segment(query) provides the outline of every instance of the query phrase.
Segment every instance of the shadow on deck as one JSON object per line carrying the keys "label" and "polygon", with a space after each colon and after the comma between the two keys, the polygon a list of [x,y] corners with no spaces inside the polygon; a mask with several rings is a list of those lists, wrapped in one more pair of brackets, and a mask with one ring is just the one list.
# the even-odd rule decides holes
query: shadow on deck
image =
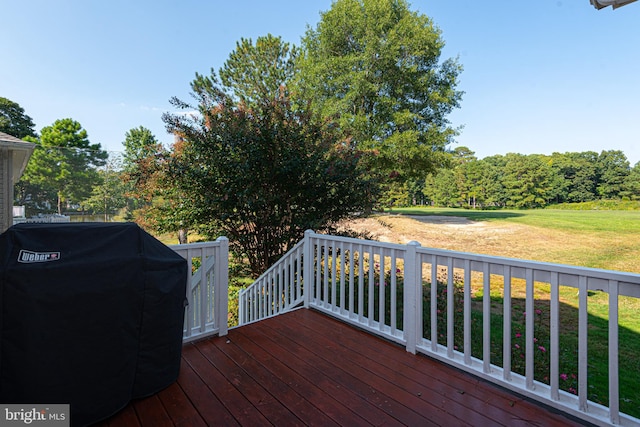
{"label": "shadow on deck", "polygon": [[491,384],[426,357],[407,353],[405,349],[312,310],[301,309],[286,314],[230,330],[227,336],[212,338],[184,345],[181,369],[178,381],[156,395],[134,401],[116,415],[98,424],[102,426],[165,426],[245,425],[256,426],[323,425],[403,425],[416,426],[439,425],[572,426],[580,423]]}

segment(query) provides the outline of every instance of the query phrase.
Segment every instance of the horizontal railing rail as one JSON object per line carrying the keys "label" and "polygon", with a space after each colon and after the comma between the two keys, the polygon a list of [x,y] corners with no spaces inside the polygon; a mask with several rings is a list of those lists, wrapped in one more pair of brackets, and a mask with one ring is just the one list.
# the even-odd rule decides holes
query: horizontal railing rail
{"label": "horizontal railing rail", "polygon": [[[636,370],[620,373],[621,324],[620,309],[628,299],[640,299],[640,275],[635,274],[427,248],[416,242],[401,245],[318,234],[308,231],[301,242],[240,295],[240,325],[279,314],[303,304],[323,312],[402,345],[411,353],[422,353],[486,379],[596,425],[640,426],[640,419],[625,412],[630,400],[621,394],[621,378],[637,382],[640,376]],[[595,352],[605,352],[603,366],[595,368]],[[605,383],[600,392],[595,391],[596,375]],[[598,342],[598,350],[588,348],[602,333],[604,342]],[[596,313],[592,298],[598,298],[600,312]]]}
{"label": "horizontal railing rail", "polygon": [[183,331],[183,342],[187,342],[217,334],[222,336],[227,334],[228,324],[228,238],[220,237],[214,242],[206,242],[169,246],[177,253],[187,260],[188,266],[187,289],[186,293],[187,303]]}

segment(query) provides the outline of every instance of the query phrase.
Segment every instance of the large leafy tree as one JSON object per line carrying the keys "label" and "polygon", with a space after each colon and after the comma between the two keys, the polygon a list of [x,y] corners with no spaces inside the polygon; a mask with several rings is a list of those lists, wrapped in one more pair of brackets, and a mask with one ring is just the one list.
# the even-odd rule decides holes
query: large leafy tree
{"label": "large leafy tree", "polygon": [[131,190],[128,194],[136,200],[130,207],[134,208],[133,214],[135,221],[144,227],[149,228],[161,233],[177,233],[179,242],[183,244],[188,243],[188,231],[193,228],[193,212],[199,207],[193,206],[193,200],[189,200],[178,183],[178,179],[188,179],[184,177],[174,178],[172,172],[178,164],[183,165],[182,157],[184,141],[177,141],[170,151],[161,144],[146,145],[140,154],[145,154],[137,159],[134,165],[124,170],[123,178]]}
{"label": "large leafy tree", "polygon": [[624,153],[619,150],[603,150],[600,154],[597,161],[597,166],[599,174],[599,178],[597,187],[597,191],[600,196],[605,199],[610,198],[618,198],[620,194],[624,189],[624,183],[630,172],[630,165]]}
{"label": "large leafy tree", "polygon": [[426,173],[434,171],[446,159],[445,148],[456,134],[448,119],[448,114],[459,105],[462,93],[456,89],[461,68],[456,59],[439,60],[444,43],[440,31],[429,17],[410,10],[406,0],[336,0],[328,11],[322,13],[318,26],[309,29],[303,39],[298,88],[323,117],[336,117],[343,135],[357,147],[370,153],[370,168],[398,180],[414,176],[424,177]]}
{"label": "large leafy tree", "polygon": [[157,153],[159,143],[152,131],[142,125],[137,128],[133,128],[126,132],[123,144],[124,150],[122,162],[122,167],[124,171],[135,175],[136,174],[142,160]]}
{"label": "large leafy tree", "polygon": [[145,228],[152,229],[161,233],[177,233],[179,242],[183,244],[188,242],[188,231],[190,227],[188,220],[189,204],[184,202],[184,198],[170,175],[169,166],[181,152],[180,144],[174,146],[173,152],[162,145],[148,128],[141,126],[129,130],[125,135],[122,171],[121,176],[127,197],[127,215]]}
{"label": "large leafy tree", "polygon": [[300,239],[305,229],[323,230],[340,220],[366,208],[370,200],[367,181],[361,178],[357,152],[337,138],[333,124],[317,121],[304,107],[294,107],[288,88],[294,72],[293,50],[278,37],[266,36],[257,39],[256,43],[243,39],[218,74],[212,71],[210,76],[197,75],[191,86],[197,105],[193,106],[175,99],[174,104],[187,110],[197,109],[199,114],[167,114],[163,117],[169,130],[182,138],[168,163],[171,177],[180,193],[187,201],[191,211],[183,213],[206,235],[223,234],[229,237],[233,251],[247,259],[254,276],[262,272]]}
{"label": "large leafy tree", "polygon": [[573,203],[593,200],[597,198],[596,187],[598,180],[597,163],[598,157],[598,153],[592,151],[582,152],[554,153],[551,157],[551,165],[554,172],[553,176],[555,197],[556,201]]}
{"label": "large leafy tree", "polygon": [[153,196],[162,190],[154,187],[159,183],[154,179],[158,176],[157,171],[159,164],[158,160],[164,155],[166,150],[158,141],[154,134],[147,128],[140,126],[127,131],[123,143],[124,151],[122,157],[121,177],[126,198],[127,218],[134,219],[137,215],[139,222],[143,222],[143,217],[147,214],[146,209],[152,204]]}
{"label": "large leafy tree", "polygon": [[35,127],[32,118],[27,115],[22,107],[17,103],[3,97],[0,97],[0,131],[21,139],[28,136],[34,137],[36,136]]}
{"label": "large leafy tree", "polygon": [[479,196],[483,207],[505,207],[507,197],[503,183],[504,172],[506,161],[505,157],[501,155],[494,155],[478,161],[481,172],[481,178],[479,184]]}
{"label": "large leafy tree", "polygon": [[452,169],[443,168],[434,173],[426,176],[424,194],[433,205],[450,207],[457,206],[460,199],[460,196],[455,174]]}
{"label": "large leafy tree", "polygon": [[542,207],[546,205],[550,196],[551,188],[550,183],[551,171],[551,167],[541,155],[527,155],[508,153],[505,157],[506,163],[504,169],[504,175],[502,180],[507,198],[506,205],[517,208],[533,208]]}
{"label": "large leafy tree", "polygon": [[57,211],[60,215],[66,206],[74,203],[78,204],[91,195],[93,187],[101,182],[96,168],[104,165],[108,156],[99,144],[90,143],[87,133],[77,121],[68,118],[59,120],[42,129],[40,138],[27,138],[37,144],[28,164],[22,179],[26,185],[35,188],[46,189],[48,194],[55,193],[55,199],[46,202],[57,207]]}
{"label": "large leafy tree", "polygon": [[[243,38],[236,44],[236,48],[231,54],[219,72],[220,83],[224,90],[233,100],[241,103],[246,108],[259,110],[274,101],[281,99],[289,99],[289,83],[295,75],[296,71],[295,65],[299,54],[297,47],[282,42],[281,38],[269,34],[258,38],[254,44],[252,40]],[[201,76],[196,82],[207,84],[211,82]],[[215,74],[213,69],[211,75]]]}

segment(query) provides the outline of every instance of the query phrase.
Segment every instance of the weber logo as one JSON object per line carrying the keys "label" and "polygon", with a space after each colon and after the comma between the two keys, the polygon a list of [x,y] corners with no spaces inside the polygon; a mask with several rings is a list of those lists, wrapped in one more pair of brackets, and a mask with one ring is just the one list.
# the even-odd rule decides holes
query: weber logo
{"label": "weber logo", "polygon": [[60,259],[60,252],[36,252],[24,250],[21,250],[18,257],[18,262],[23,263],[38,263],[45,262],[56,261]]}

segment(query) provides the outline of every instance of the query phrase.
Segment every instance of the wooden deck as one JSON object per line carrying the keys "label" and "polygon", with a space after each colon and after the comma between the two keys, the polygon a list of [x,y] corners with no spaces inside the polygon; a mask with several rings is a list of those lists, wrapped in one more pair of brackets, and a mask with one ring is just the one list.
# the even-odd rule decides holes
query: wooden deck
{"label": "wooden deck", "polygon": [[312,310],[303,309],[231,330],[227,335],[184,345],[181,371],[177,382],[154,396],[134,401],[121,412],[97,425],[104,426],[177,426],[234,425],[257,426],[339,425],[480,426],[496,425],[513,426],[571,426],[579,423],[474,377],[423,356],[412,355],[400,347]]}

